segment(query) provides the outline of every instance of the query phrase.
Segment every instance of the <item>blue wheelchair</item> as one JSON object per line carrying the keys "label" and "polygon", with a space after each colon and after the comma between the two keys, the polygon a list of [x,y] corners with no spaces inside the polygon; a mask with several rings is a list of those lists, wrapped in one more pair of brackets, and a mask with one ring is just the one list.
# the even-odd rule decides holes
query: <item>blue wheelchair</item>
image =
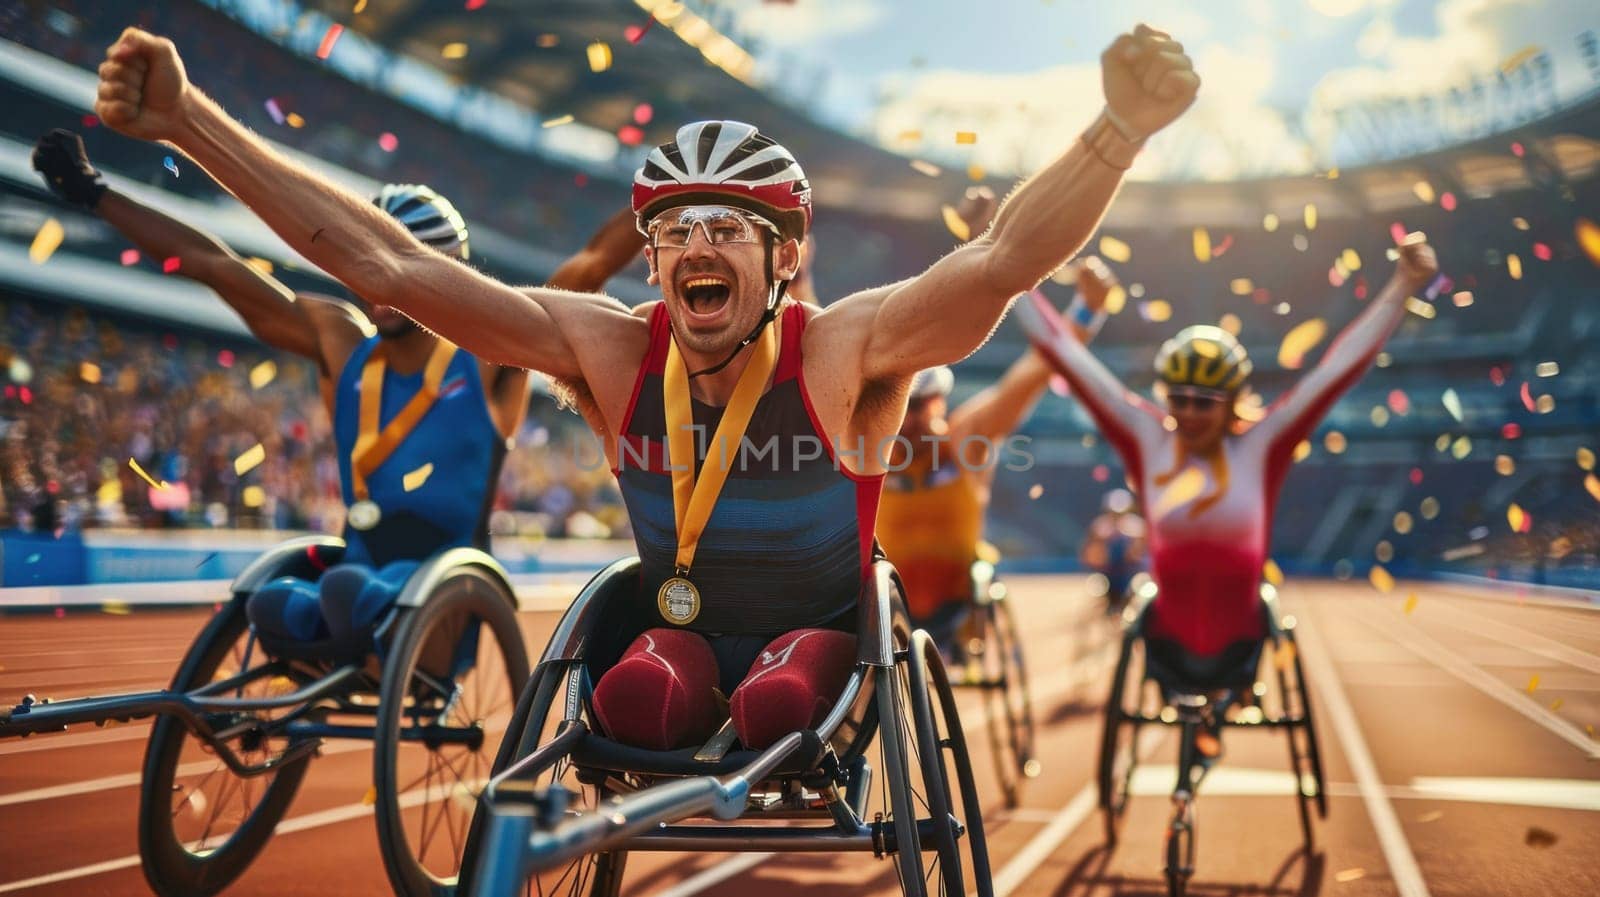
{"label": "blue wheelchair", "polygon": [[453,895],[476,798],[530,669],[516,614],[517,603],[505,572],[491,556],[475,548],[448,548],[423,561],[404,583],[396,599],[362,630],[335,642],[296,642],[273,637],[250,626],[245,609],[251,594],[283,576],[314,580],[343,556],[344,541],[317,535],[281,543],[253,563],[232,582],[230,598],[199,633],[166,690],[48,702],[28,698],[0,716],[0,738],[55,731],[70,725],[155,717],[144,759],[138,825],[143,874],[160,897],[205,897],[223,891],[244,872],[283,818],[312,761],[330,740],[366,741],[373,745],[372,785],[364,800],[373,805],[385,867],[395,891],[403,897]]}

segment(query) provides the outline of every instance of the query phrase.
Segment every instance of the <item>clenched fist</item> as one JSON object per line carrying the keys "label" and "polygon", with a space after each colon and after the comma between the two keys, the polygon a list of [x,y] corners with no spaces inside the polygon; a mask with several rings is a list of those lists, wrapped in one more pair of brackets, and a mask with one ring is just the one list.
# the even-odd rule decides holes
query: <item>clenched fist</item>
{"label": "clenched fist", "polygon": [[1073,262],[1072,266],[1076,271],[1076,288],[1090,312],[1098,313],[1104,309],[1107,297],[1112,289],[1118,285],[1118,280],[1114,272],[1097,257],[1090,255]]}
{"label": "clenched fist", "polygon": [[1438,273],[1439,267],[1435,251],[1427,242],[1425,234],[1419,231],[1409,234],[1402,242],[1398,249],[1399,256],[1393,278],[1403,283],[1409,291],[1420,290],[1431,282]]}
{"label": "clenched fist", "polygon": [[147,140],[161,140],[175,136],[183,120],[189,86],[183,64],[172,41],[129,27],[108,50],[106,61],[99,66],[99,84],[95,107],[95,114],[109,126],[126,135]]}
{"label": "clenched fist", "polygon": [[1200,85],[1200,80],[1182,46],[1165,33],[1141,24],[1130,34],[1123,34],[1101,55],[1102,75],[1107,107],[1113,124],[1129,141],[1139,141],[1153,134],[1177,118],[1193,103]]}
{"label": "clenched fist", "polygon": [[993,219],[999,207],[999,202],[992,190],[986,186],[979,185],[967,189],[963,198],[956,208],[958,215],[967,226],[970,234],[975,237],[983,233]]}

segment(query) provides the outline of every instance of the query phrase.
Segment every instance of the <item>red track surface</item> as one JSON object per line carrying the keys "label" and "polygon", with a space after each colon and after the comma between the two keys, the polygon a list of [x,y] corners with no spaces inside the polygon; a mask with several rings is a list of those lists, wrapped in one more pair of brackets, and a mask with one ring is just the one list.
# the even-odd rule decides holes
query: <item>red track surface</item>
{"label": "red track surface", "polygon": [[[1229,732],[1226,759],[1200,790],[1196,895],[1253,894],[1593,895],[1600,890],[1600,745],[1585,728],[1600,725],[1600,613],[1472,598],[1424,585],[1413,614],[1364,586],[1292,582],[1285,591],[1287,609],[1302,619],[1302,648],[1314,688],[1329,781],[1330,811],[1311,856],[1302,854],[1293,801],[1284,791],[1285,745],[1275,733]],[[1044,772],[1025,792],[1023,808],[1007,813],[996,802],[986,817],[997,887],[1002,897],[1161,894],[1161,845],[1176,742],[1166,733],[1151,747],[1149,784],[1132,803],[1122,841],[1108,854],[1093,806],[1093,769],[1110,654],[1091,645],[1092,613],[1077,577],[1019,577],[1008,580],[1027,640]],[[0,895],[147,895],[136,857],[137,780],[148,723],[0,742]],[[0,699],[9,704],[29,692],[57,698],[162,687],[210,611],[0,617]],[[361,802],[372,776],[369,749],[337,751],[315,760],[279,834],[230,893],[242,895],[359,895],[388,893],[369,810]],[[624,891],[633,894],[779,897],[819,887],[834,893],[893,893],[889,865],[861,856],[744,857],[642,854],[629,859]],[[529,646],[543,646],[556,614],[523,614]],[[985,737],[971,739],[981,784],[994,796]],[[1534,827],[1556,836],[1549,846],[1529,846]],[[978,713],[970,693],[961,705]]]}

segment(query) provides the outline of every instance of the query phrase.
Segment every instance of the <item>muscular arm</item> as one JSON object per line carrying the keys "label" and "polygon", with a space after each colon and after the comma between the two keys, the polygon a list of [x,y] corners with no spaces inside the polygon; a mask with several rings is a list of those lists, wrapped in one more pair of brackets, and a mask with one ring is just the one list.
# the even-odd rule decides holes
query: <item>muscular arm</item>
{"label": "muscular arm", "polygon": [[608,280],[620,271],[639,254],[644,245],[644,235],[636,228],[636,220],[631,208],[624,207],[610,217],[595,233],[580,251],[562,263],[552,275],[547,283],[548,287],[579,292],[599,292]]}
{"label": "muscular arm", "polygon": [[282,283],[248,264],[223,241],[110,189],[95,206],[97,214],[149,256],[159,260],[176,257],[179,261],[178,275],[198,281],[215,291],[243,320],[256,337],[268,345],[310,359],[327,371],[312,317],[296,299],[295,293]]}

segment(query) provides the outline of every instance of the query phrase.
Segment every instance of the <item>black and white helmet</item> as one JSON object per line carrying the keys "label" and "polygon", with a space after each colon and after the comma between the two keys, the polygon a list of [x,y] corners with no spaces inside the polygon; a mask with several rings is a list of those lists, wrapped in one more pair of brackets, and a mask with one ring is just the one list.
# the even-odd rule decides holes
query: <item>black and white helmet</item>
{"label": "black and white helmet", "polygon": [[469,257],[468,229],[462,216],[448,200],[427,186],[411,184],[387,184],[374,199],[374,204],[403,224],[418,240],[443,252],[465,259]]}
{"label": "black and white helmet", "polygon": [[631,203],[642,230],[658,212],[668,208],[696,204],[722,204],[743,209],[772,221],[786,238],[804,240],[812,216],[810,184],[792,154],[752,125],[735,121],[700,121],[681,126],[674,139],[653,149],[635,176]]}

